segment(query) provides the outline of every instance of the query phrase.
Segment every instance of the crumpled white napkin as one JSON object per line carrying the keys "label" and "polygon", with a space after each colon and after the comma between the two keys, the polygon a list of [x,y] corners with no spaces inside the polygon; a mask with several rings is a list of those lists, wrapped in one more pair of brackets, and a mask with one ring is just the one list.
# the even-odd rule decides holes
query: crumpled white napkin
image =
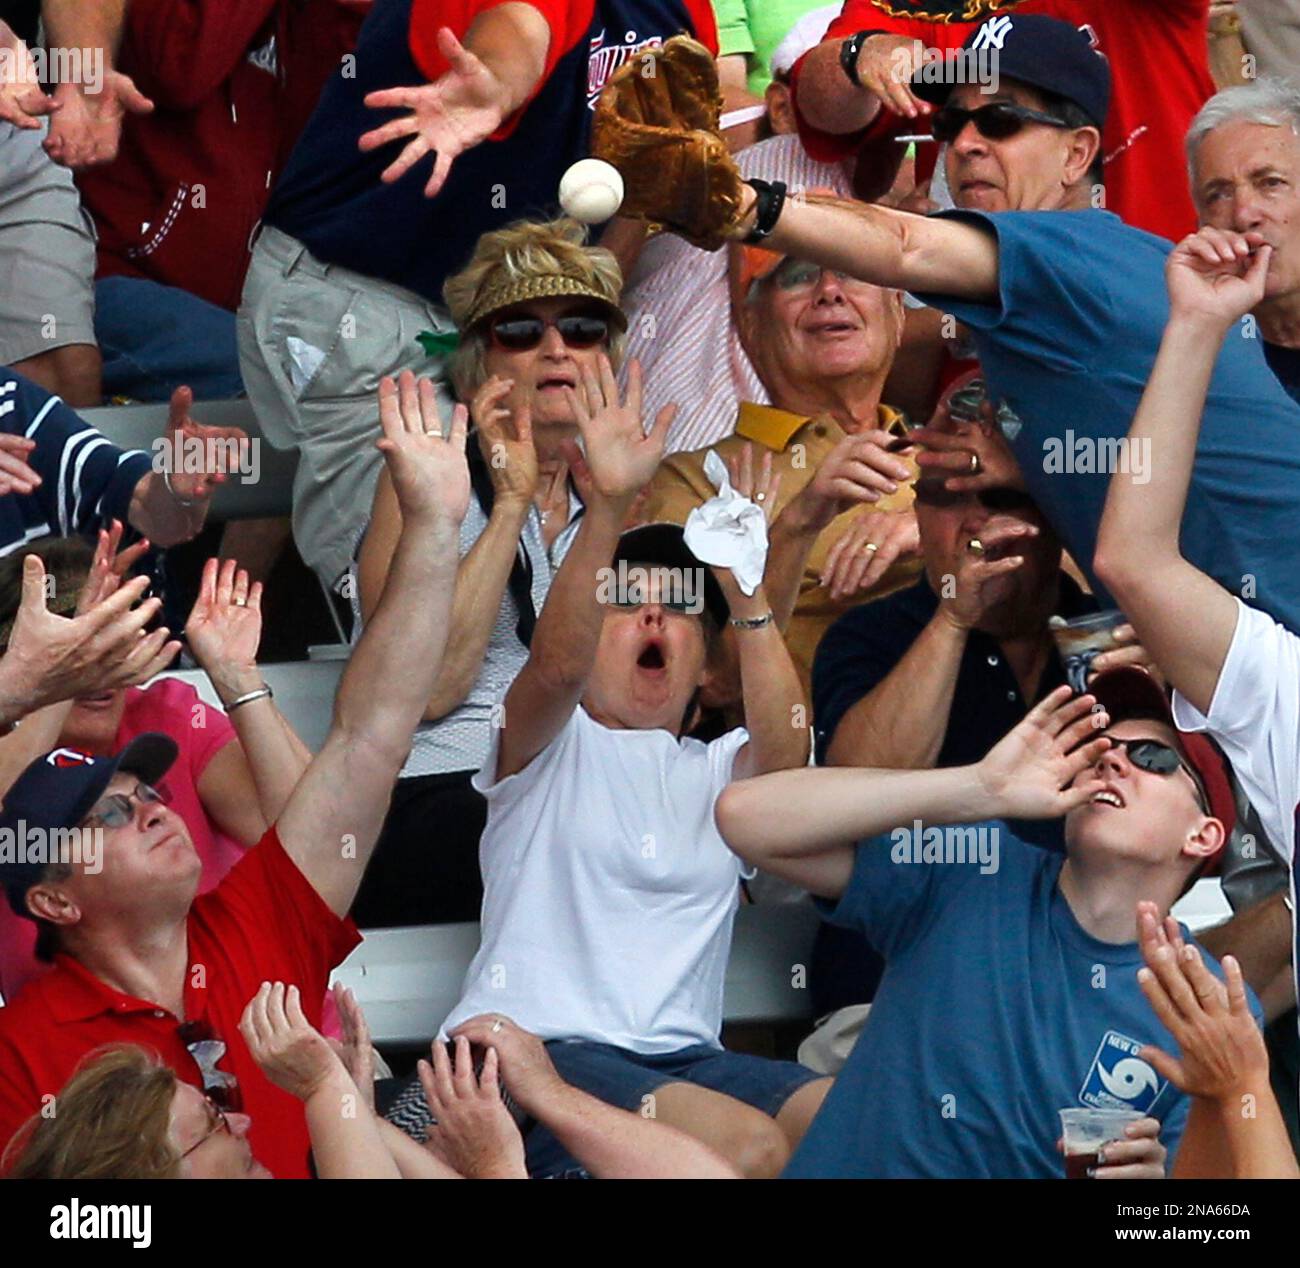
{"label": "crumpled white napkin", "polygon": [[730,569],[743,593],[748,597],[755,592],[764,577],[768,547],[767,523],[763,508],[735,491],[731,486],[726,465],[715,450],[710,450],[704,461],[704,472],[718,490],[717,495],[690,512],[684,527],[685,544],[702,563]]}

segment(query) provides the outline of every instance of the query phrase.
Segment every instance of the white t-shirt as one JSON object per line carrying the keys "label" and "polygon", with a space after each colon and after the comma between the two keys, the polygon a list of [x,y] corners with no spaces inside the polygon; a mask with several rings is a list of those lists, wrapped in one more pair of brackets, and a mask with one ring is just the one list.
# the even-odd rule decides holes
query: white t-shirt
{"label": "white t-shirt", "polygon": [[595,722],[578,706],[555,740],[522,771],[495,782],[499,729],[473,785],[488,798],[488,818],[479,849],[484,885],[481,946],[468,970],[461,1000],[443,1024],[445,1032],[478,1013],[501,1013],[545,1039],[587,1039],[645,1054],[669,1053],[699,1043],[718,1045],[722,1020],[724,979],[743,865],[724,843],[714,823],[715,800],[731,779],[734,758],[749,736],[739,728],[706,745],[695,739],[676,740],[667,730],[611,730]]}
{"label": "white t-shirt", "polygon": [[1300,639],[1267,615],[1237,600],[1238,618],[1230,648],[1224,662],[1207,718],[1176,691],[1173,698],[1174,719],[1182,731],[1207,731],[1222,747],[1273,845],[1288,864],[1294,861],[1297,806],[1300,802]]}

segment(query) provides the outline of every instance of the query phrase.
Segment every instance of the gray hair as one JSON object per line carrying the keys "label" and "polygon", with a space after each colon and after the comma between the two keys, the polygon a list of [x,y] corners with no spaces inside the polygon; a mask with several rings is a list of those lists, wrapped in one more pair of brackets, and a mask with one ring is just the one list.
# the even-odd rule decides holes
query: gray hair
{"label": "gray hair", "polygon": [[1289,127],[1300,138],[1300,83],[1287,79],[1265,76],[1247,84],[1228,88],[1219,92],[1204,105],[1191,124],[1186,139],[1186,147],[1189,175],[1194,187],[1196,179],[1195,162],[1200,145],[1208,134],[1220,127],[1233,122],[1244,122],[1276,127]]}

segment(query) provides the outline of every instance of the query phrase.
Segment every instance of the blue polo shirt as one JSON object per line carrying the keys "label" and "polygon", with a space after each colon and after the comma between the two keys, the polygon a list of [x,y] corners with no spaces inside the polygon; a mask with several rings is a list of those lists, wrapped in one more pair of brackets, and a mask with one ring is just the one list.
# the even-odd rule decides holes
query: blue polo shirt
{"label": "blue polo shirt", "polygon": [[684,0],[576,0],[566,7],[578,24],[577,34],[553,30],[552,38],[568,42],[546,81],[507,135],[491,138],[456,158],[443,188],[433,200],[423,196],[435,159],[428,154],[397,182],[385,185],[379,177],[411,138],[406,137],[366,154],[356,147],[361,135],[409,112],[404,109],[375,110],[364,106],[365,95],[378,90],[426,83],[410,46],[412,0],[377,0],[359,35],[354,62],[333,76],[273,190],[263,220],[303,243],[317,259],[409,289],[430,302],[441,304],[443,281],[468,262],[479,236],[519,219],[557,216],[559,179],[572,163],[587,155],[592,112],[599,90],[612,72],[640,48],[656,45],[683,31],[715,40]]}
{"label": "blue polo shirt", "polygon": [[[989,873],[980,862],[924,862],[926,843],[891,834],[858,844],[852,878],[829,919],[865,933],[883,953],[888,965],[859,1039],[784,1174],[792,1178],[1060,1178],[1058,1110],[1073,1106],[1134,1109],[1162,1120],[1161,1138],[1172,1158],[1185,1125],[1189,1101],[1136,1054],[1148,1042],[1176,1055],[1178,1046],[1146,1002],[1135,977],[1143,962],[1137,942],[1117,945],[1097,941],[1080,926],[1057,885],[1063,858],[1021,842],[1005,823],[990,822],[964,827],[981,839]],[[968,858],[981,850],[973,836],[962,841]],[[1250,993],[1252,1012],[1262,1021],[1258,1000]]]}
{"label": "blue polo shirt", "polygon": [[[1172,246],[1168,241],[1131,227],[1107,211],[984,213],[958,211],[940,214],[985,228],[996,236],[999,248],[999,294],[995,303],[977,303],[938,294],[921,295],[926,303],[952,313],[969,326],[993,396],[1004,398],[1017,418],[1003,425],[1031,494],[1079,564],[1089,575],[1110,475],[1097,472],[1097,440],[1125,438],[1139,404],[1170,312],[1163,270]],[[1294,630],[1300,630],[1300,557],[1278,546],[1293,539],[1300,516],[1300,405],[1290,399],[1265,360],[1261,339],[1232,336],[1224,342],[1210,385],[1182,529],[1182,551],[1194,565]]]}
{"label": "blue polo shirt", "polygon": [[37,445],[27,461],[43,480],[31,495],[12,493],[0,498],[0,557],[15,552],[31,541],[46,536],[90,535],[116,518],[125,524],[136,483],[153,469],[150,455],[142,451],[122,451],[61,401],[11,369],[0,367],[0,430],[34,439]]}

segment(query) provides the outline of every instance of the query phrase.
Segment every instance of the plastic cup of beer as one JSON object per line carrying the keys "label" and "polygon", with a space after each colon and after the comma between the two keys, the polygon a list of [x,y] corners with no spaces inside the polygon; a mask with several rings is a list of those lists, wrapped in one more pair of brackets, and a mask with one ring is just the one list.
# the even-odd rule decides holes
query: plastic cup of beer
{"label": "plastic cup of beer", "polygon": [[1113,609],[1069,620],[1054,616],[1049,619],[1049,629],[1066,671],[1067,682],[1078,695],[1084,693],[1093,660],[1100,654],[1117,646],[1115,631],[1128,622],[1122,611]]}
{"label": "plastic cup of beer", "polygon": [[1093,1178],[1094,1169],[1098,1166],[1098,1153],[1109,1143],[1125,1139],[1124,1133],[1127,1126],[1142,1119],[1144,1115],[1137,1111],[1073,1107],[1060,1110],[1066,1175],[1068,1179]]}

